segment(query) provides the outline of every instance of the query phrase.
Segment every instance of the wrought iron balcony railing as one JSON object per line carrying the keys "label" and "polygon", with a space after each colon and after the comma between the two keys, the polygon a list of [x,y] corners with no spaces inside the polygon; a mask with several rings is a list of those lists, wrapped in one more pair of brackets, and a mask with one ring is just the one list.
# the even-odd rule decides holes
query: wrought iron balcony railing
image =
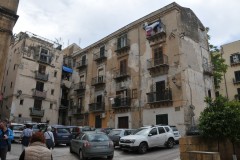
{"label": "wrought iron balcony railing", "polygon": [[44,110],[42,110],[32,107],[34,108],[29,108],[30,110],[30,116],[34,116],[43,117],[44,115]]}
{"label": "wrought iron balcony railing", "polygon": [[105,111],[105,103],[103,102],[96,102],[89,104],[89,111],[92,112],[101,112]]}
{"label": "wrought iron balcony railing", "polygon": [[[123,40],[118,39],[118,43],[117,41],[115,52],[119,53],[120,52],[127,50],[131,49],[130,48],[130,40],[126,38],[124,40],[122,39]],[[120,41],[122,42],[119,42]]]}
{"label": "wrought iron balcony railing", "polygon": [[47,94],[47,91],[40,91],[36,89],[34,89],[33,94],[33,96],[38,98],[45,99]]}
{"label": "wrought iron balcony railing", "polygon": [[81,91],[85,90],[86,84],[85,82],[80,82],[76,84],[75,83],[73,87],[75,91]]}
{"label": "wrought iron balcony railing", "polygon": [[146,32],[146,38],[151,41],[152,40],[156,39],[157,38],[161,37],[161,36],[166,34],[166,26],[162,23],[160,23],[161,27],[159,27],[156,29],[150,29],[147,31]]}
{"label": "wrought iron balcony railing", "polygon": [[163,102],[168,101],[172,101],[172,94],[171,89],[166,89],[161,91],[155,92],[157,91],[147,93],[147,101],[148,103]]}
{"label": "wrought iron balcony railing", "polygon": [[114,98],[114,105],[113,103],[112,108],[121,108],[130,107],[131,103],[131,98],[129,97],[119,98],[121,97],[118,97]]}
{"label": "wrought iron balcony railing", "polygon": [[168,66],[168,56],[166,55],[164,55],[160,58],[156,58],[148,59],[147,62],[147,68],[150,69],[155,67]]}
{"label": "wrought iron balcony railing", "polygon": [[42,53],[39,55],[39,57],[38,61],[42,63],[48,64],[52,63],[51,62],[52,57],[49,55]]}
{"label": "wrought iron balcony railing", "polygon": [[240,84],[240,79],[236,78],[238,79],[233,78],[233,83],[236,84]]}
{"label": "wrought iron balcony railing", "polygon": [[35,78],[39,80],[46,81],[48,81],[48,76],[50,75],[43,73],[41,73],[37,71],[35,74]]}
{"label": "wrought iron balcony railing", "polygon": [[125,78],[130,76],[129,70],[127,68],[125,71],[121,71],[121,70],[116,71],[114,75],[114,79],[120,79]]}
{"label": "wrought iron balcony railing", "polygon": [[95,85],[101,84],[105,84],[106,83],[105,80],[105,76],[98,76],[93,78],[92,77],[92,82],[90,83],[94,86]]}
{"label": "wrought iron balcony railing", "polygon": [[78,69],[82,69],[86,67],[87,67],[88,62],[87,59],[85,60],[81,60],[78,62],[76,62],[76,68]]}
{"label": "wrought iron balcony railing", "polygon": [[99,52],[94,54],[93,57],[94,62],[95,61],[99,61],[107,58],[107,54],[106,50]]}

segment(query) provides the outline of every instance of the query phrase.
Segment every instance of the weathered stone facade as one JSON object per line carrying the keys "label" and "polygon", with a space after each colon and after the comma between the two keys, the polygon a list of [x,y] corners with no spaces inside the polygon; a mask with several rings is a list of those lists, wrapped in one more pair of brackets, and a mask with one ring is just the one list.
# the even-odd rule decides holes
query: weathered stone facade
{"label": "weathered stone facade", "polygon": [[11,39],[12,35],[12,31],[15,24],[18,18],[17,14],[16,16],[19,0],[1,0],[0,3],[0,65],[0,92],[2,92],[2,86],[4,71],[7,60],[7,56]]}
{"label": "weathered stone facade", "polygon": [[25,121],[44,122],[48,122],[51,124],[58,124],[58,112],[60,104],[61,88],[60,88],[63,57],[61,50],[61,46],[58,44],[28,32],[26,33],[21,32],[14,38],[14,42],[11,44],[9,52],[4,76],[3,91],[4,94],[3,101],[1,108],[1,118],[9,118],[13,122],[24,123]]}
{"label": "weathered stone facade", "polygon": [[[204,98],[207,96],[214,96],[212,70],[208,48],[208,43],[206,30],[194,13],[188,8],[182,7],[175,3],[172,3],[127,25],[113,33],[85,48],[74,53],[73,58],[76,63],[74,67],[75,72],[72,76],[74,88],[70,91],[70,98],[69,117],[71,120],[71,125],[76,124],[88,125],[98,128],[102,127],[125,128],[136,128],[144,125],[159,124],[163,123],[171,125],[176,125],[180,130],[181,134],[185,134],[186,130],[195,123],[193,116],[196,122],[201,112],[205,107]],[[71,114],[74,112],[78,114]]]}

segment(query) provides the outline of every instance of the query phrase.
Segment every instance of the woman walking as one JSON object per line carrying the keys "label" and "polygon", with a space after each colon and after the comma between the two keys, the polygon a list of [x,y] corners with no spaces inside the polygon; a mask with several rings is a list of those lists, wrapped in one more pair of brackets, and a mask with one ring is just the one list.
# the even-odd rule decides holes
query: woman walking
{"label": "woman walking", "polygon": [[44,134],[40,132],[37,132],[32,135],[29,146],[26,148],[25,149],[20,156],[19,160],[52,160],[52,154],[50,150],[46,148]]}
{"label": "woman walking", "polygon": [[25,129],[23,131],[21,136],[22,138],[22,142],[21,140],[22,146],[22,150],[24,150],[26,146],[27,147],[29,145],[30,139],[33,133],[33,130],[30,128],[31,126],[27,124]]}
{"label": "woman walking", "polygon": [[55,144],[54,143],[54,137],[52,132],[51,131],[51,130],[52,129],[50,125],[47,129],[47,130],[44,134],[44,136],[46,140],[46,145],[48,149],[54,149]]}

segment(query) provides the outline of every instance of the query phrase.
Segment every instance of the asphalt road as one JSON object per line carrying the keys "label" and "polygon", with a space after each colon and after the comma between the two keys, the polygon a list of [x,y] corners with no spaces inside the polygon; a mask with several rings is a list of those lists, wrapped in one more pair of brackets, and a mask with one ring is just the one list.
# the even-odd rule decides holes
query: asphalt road
{"label": "asphalt road", "polygon": [[[179,157],[179,148],[177,144],[174,148],[170,149],[162,148],[155,148],[150,150],[145,154],[142,155],[137,153],[131,152],[125,152],[119,149],[120,148],[115,148],[114,156],[114,160],[180,160]],[[59,146],[55,147],[53,151],[52,150],[54,160],[79,160],[78,155],[74,154],[71,154],[69,151],[69,147],[62,145],[63,146]],[[12,144],[12,151],[8,153],[7,158],[7,160],[18,160],[20,155],[22,151],[22,147],[21,144]],[[107,158],[105,158],[95,158],[91,160],[103,160]]]}

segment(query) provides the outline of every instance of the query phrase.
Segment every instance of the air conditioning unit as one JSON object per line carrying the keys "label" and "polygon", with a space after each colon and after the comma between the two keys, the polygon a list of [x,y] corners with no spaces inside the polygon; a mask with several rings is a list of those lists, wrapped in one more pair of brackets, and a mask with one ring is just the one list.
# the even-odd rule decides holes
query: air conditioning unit
{"label": "air conditioning unit", "polygon": [[100,118],[105,118],[106,116],[105,112],[104,114],[103,112],[100,116]]}

